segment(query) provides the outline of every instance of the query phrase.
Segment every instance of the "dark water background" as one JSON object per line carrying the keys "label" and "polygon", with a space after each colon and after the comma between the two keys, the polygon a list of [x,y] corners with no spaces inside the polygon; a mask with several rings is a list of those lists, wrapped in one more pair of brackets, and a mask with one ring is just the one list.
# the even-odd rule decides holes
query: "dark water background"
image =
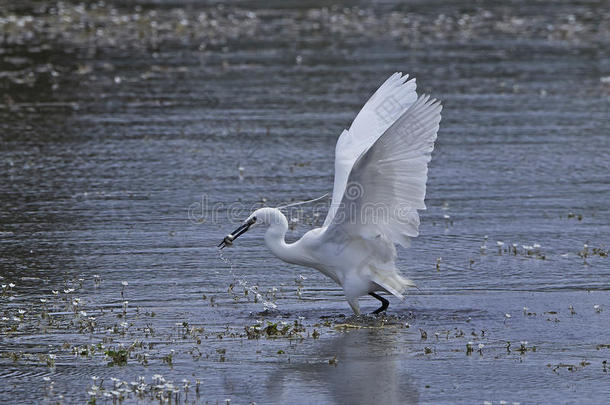
{"label": "dark water background", "polygon": [[[610,266],[607,255],[610,239],[610,14],[603,2],[352,2],[332,7],[323,2],[276,2],[242,1],[229,4],[169,1],[87,3],[0,2],[0,283],[0,400],[7,403],[83,403],[94,397],[98,403],[158,403],[157,394],[181,403],[484,403],[606,403],[610,389]],[[221,258],[215,246],[251,208],[313,198],[331,191],[334,143],[370,94],[395,70],[418,78],[418,89],[443,100],[443,119],[429,174],[427,201],[419,236],[408,250],[399,250],[399,268],[420,286],[403,303],[393,298],[385,320],[345,320],[351,312],[338,287],[313,270],[283,264],[262,246],[262,229],[253,230]],[[306,207],[287,238],[293,240],[323,219],[325,213]],[[287,330],[275,336],[268,323],[287,322]],[[249,340],[246,330],[259,322],[260,337]],[[377,301],[362,298],[364,311],[376,309]],[[139,396],[132,385],[141,375],[145,383]],[[112,351],[127,354],[113,363]],[[263,313],[265,302],[278,306]]]}

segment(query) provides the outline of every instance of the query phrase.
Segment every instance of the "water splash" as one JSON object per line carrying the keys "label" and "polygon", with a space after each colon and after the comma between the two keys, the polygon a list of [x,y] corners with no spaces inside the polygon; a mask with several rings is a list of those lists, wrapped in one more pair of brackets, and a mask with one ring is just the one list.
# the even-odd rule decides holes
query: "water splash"
{"label": "water splash", "polygon": [[229,266],[229,271],[231,275],[238,285],[244,289],[250,296],[254,297],[254,303],[262,302],[263,310],[277,309],[277,304],[271,301],[268,301],[259,291],[257,285],[251,286],[245,278],[237,275],[234,270],[234,266],[230,259],[224,255],[223,251],[219,249],[219,256],[222,261]]}

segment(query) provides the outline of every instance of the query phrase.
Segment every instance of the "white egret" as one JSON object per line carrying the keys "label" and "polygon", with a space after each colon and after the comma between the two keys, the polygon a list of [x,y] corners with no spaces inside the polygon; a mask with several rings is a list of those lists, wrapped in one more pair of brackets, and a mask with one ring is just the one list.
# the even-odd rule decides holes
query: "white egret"
{"label": "white egret", "polygon": [[427,165],[431,157],[441,118],[441,103],[426,96],[417,96],[415,79],[407,80],[409,76],[397,72],[387,79],[365,104],[348,130],[344,130],[336,143],[334,186],[331,205],[323,226],[309,231],[293,244],[284,242],[289,223],[279,208],[264,207],[253,212],[240,227],[224,238],[219,247],[224,248],[255,224],[269,225],[265,235],[265,243],[272,253],[284,261],[317,269],[340,285],[354,313],[360,315],[358,298],[367,294],[381,301],[382,306],[372,313],[378,313],[387,309],[389,302],[375,292],[386,292],[402,299],[407,288],[415,286],[412,281],[400,275],[395,265],[397,254],[395,244],[408,246],[410,238],[418,235],[419,218],[417,210],[425,209],[424,201],[427,177]]}

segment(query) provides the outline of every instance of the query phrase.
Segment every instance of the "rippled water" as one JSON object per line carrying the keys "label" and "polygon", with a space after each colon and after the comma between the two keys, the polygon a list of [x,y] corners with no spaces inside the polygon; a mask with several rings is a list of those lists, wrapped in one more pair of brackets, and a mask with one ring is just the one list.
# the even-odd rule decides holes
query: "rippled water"
{"label": "rippled water", "polygon": [[[105,5],[87,17],[108,22],[103,40],[72,32],[74,23],[61,28],[57,10],[11,6],[2,11],[4,33],[0,57],[0,77],[3,99],[0,105],[0,283],[0,397],[1,401],[83,403],[90,399],[91,384],[106,388],[95,393],[98,403],[112,403],[112,396],[125,395],[127,403],[153,401],[149,395],[126,394],[111,377],[129,382],[159,374],[180,388],[172,397],[180,403],[244,403],[500,403],[604,403],[609,394],[610,265],[607,256],[610,231],[609,42],[604,27],[609,17],[600,4],[492,4],[485,8],[422,3],[362,5],[326,9],[314,2],[271,9],[259,2],[240,2],[238,8],[164,2],[160,7],[145,2],[137,13],[177,24],[157,32],[127,30],[119,18],[133,11]],[[402,302],[392,299],[386,320],[354,319],[340,289],[316,271],[282,263],[262,246],[262,229],[253,229],[221,257],[215,245],[254,207],[313,198],[331,191],[334,143],[369,95],[394,70],[417,76],[419,89],[443,100],[443,119],[429,174],[427,201],[419,236],[408,250],[399,250],[399,268],[420,286]],[[319,204],[305,209],[287,239],[293,240],[325,218]],[[16,29],[20,18],[33,13],[33,24],[48,19],[31,38]],[[218,22],[215,36],[202,47],[201,13]],[[285,335],[266,336],[268,323],[287,322]],[[126,365],[104,352],[127,350]],[[371,312],[378,302],[363,297],[360,307]],[[247,330],[257,325],[261,336],[249,340]],[[265,301],[278,308],[263,312]]]}

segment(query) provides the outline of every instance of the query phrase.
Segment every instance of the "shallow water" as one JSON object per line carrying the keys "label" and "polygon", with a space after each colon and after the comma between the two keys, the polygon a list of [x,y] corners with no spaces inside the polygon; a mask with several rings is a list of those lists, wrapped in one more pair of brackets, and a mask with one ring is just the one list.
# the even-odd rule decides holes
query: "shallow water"
{"label": "shallow water", "polygon": [[[610,346],[610,266],[607,256],[610,235],[609,100],[608,13],[598,3],[558,4],[493,3],[477,10],[465,4],[413,3],[406,7],[387,2],[368,7],[325,9],[316,2],[286,5],[279,11],[259,2],[246,1],[233,9],[174,2],[142,3],[139,32],[120,19],[134,11],[106,5],[94,10],[42,10],[36,6],[8,6],[2,11],[3,37],[0,67],[3,99],[0,103],[0,284],[0,397],[1,401],[82,403],[93,397],[103,404],[122,396],[126,403],[147,403],[157,394],[185,403],[363,403],[549,403],[604,403],[609,393]],[[262,246],[262,229],[252,229],[221,257],[215,245],[255,207],[313,198],[331,191],[334,142],[369,95],[394,70],[417,76],[419,89],[443,100],[443,120],[429,172],[427,210],[421,213],[420,236],[399,253],[399,268],[419,285],[403,303],[393,298],[385,320],[353,319],[339,288],[314,270],[283,264]],[[305,207],[288,239],[294,240],[324,218],[325,204]],[[61,21],[74,13],[106,32],[100,39]],[[110,377],[129,382],[146,377],[140,395]],[[114,361],[105,351],[126,351],[126,362]],[[373,311],[378,302],[363,297],[362,310]],[[174,390],[157,379],[152,389],[155,373],[174,383]],[[147,29],[156,18],[162,28]],[[265,312],[265,302],[278,306]]]}

